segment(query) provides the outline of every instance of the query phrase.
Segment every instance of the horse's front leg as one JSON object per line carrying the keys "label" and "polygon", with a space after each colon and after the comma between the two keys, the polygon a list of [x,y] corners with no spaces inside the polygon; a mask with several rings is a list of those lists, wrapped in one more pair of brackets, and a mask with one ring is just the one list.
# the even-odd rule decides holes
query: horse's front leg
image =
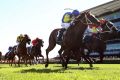
{"label": "horse's front leg", "polygon": [[18,67],[20,67],[20,56],[18,56]]}
{"label": "horse's front leg", "polygon": [[60,62],[62,62],[62,67],[64,67],[65,60],[63,55],[62,54],[63,51],[62,46],[58,52],[60,57]]}
{"label": "horse's front leg", "polygon": [[63,58],[63,64],[66,70],[68,68],[68,64],[70,59],[70,51],[71,50],[68,49],[64,50],[62,58]]}
{"label": "horse's front leg", "polygon": [[45,67],[48,67],[49,61],[48,55],[49,53],[46,49],[46,60]]}

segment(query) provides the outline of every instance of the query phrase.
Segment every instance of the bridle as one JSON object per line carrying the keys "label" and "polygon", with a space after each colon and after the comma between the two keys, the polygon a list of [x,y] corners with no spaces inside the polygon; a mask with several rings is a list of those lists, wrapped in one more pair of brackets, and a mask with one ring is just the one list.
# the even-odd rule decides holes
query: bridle
{"label": "bridle", "polygon": [[[88,18],[87,14],[84,12],[77,16],[77,18],[75,18],[75,20],[74,20],[73,23],[74,21],[79,21],[82,22],[83,24],[87,24],[88,26],[89,24],[93,24],[93,22]],[[80,17],[83,16],[81,14],[84,14],[84,18],[79,18]],[[83,19],[87,20],[84,22]],[[78,18],[79,18],[79,19]]]}

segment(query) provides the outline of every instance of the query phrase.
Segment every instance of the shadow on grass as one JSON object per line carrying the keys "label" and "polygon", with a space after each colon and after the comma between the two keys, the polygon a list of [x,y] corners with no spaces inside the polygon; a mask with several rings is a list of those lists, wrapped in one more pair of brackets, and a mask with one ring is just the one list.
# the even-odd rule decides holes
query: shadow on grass
{"label": "shadow on grass", "polygon": [[10,68],[8,67],[0,67],[0,69],[5,68]]}
{"label": "shadow on grass", "polygon": [[[68,66],[68,69],[72,69],[81,70],[99,70],[101,68],[97,67],[78,67]],[[62,67],[60,66],[53,66],[56,67]]]}
{"label": "shadow on grass", "polygon": [[97,67],[69,67],[69,69],[78,70],[99,70],[101,68]]}
{"label": "shadow on grass", "polygon": [[[65,69],[53,69],[55,70],[49,69],[39,69],[31,68],[33,69],[22,70],[21,73],[30,73],[28,72],[33,73],[67,73],[63,71],[65,71]],[[70,73],[70,72],[69,71],[69,73]]]}
{"label": "shadow on grass", "polygon": [[[29,69],[25,70],[27,69],[23,70],[21,70],[21,73],[73,73],[71,72],[67,72],[64,70],[99,70],[99,67],[92,67],[94,68],[86,67],[76,67],[78,68],[74,67],[68,67],[68,69],[61,68],[59,69],[46,69],[48,68],[42,69],[34,69],[36,68]],[[58,65],[57,67],[59,67]]]}

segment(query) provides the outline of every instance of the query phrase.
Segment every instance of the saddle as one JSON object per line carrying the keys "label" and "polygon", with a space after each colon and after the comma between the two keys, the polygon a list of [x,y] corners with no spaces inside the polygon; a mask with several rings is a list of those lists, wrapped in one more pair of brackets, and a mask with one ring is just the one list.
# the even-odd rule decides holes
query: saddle
{"label": "saddle", "polygon": [[64,32],[67,30],[64,28],[60,28],[62,29],[58,30],[56,42],[58,42],[56,43],[60,45],[63,39]]}

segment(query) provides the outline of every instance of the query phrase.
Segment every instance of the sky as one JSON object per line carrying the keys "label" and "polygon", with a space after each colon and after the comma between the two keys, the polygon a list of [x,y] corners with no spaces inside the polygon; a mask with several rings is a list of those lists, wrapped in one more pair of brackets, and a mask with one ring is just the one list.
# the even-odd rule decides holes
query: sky
{"label": "sky", "polygon": [[[17,44],[16,41],[17,36],[20,34],[28,34],[29,36],[32,40],[38,37],[44,40],[44,47],[42,47],[42,53],[44,56],[46,55],[45,50],[48,46],[48,42],[49,36],[52,31],[53,30],[61,27],[61,21],[62,17],[65,12],[70,11],[72,12],[72,10],[66,10],[66,8],[75,9],[80,10],[78,11],[83,11],[88,9],[99,5],[113,0],[0,0],[0,50],[3,54],[3,55],[8,51],[8,47],[11,46],[13,46]],[[58,56],[58,51],[60,47],[59,45],[55,45],[57,46],[49,53],[49,57],[55,57],[57,54]]]}

